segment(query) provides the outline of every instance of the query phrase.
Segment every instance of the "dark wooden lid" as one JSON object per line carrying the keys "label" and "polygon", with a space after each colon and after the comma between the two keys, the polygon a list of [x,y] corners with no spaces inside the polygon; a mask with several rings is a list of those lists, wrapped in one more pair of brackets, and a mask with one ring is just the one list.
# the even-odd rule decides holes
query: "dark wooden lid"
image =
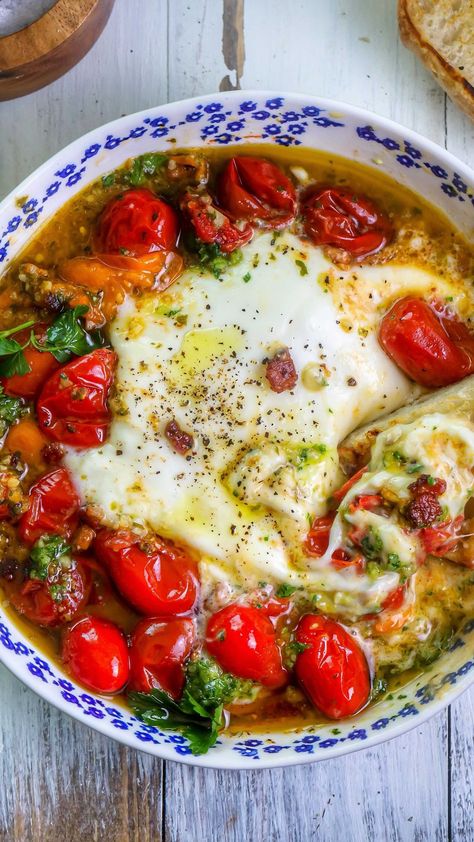
{"label": "dark wooden lid", "polygon": [[50,83],[70,69],[85,55],[95,42],[104,28],[113,7],[114,0],[57,0],[56,4],[37,21],[15,33],[0,39],[0,100],[6,100],[25,95]]}

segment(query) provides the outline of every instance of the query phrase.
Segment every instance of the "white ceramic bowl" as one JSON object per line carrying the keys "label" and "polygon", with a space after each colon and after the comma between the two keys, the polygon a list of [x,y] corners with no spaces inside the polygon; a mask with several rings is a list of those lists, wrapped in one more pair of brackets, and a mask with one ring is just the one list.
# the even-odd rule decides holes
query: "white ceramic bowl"
{"label": "white ceramic bowl", "polygon": [[[414,189],[444,211],[459,228],[472,236],[474,215],[474,173],[445,150],[394,123],[350,106],[309,96],[248,91],[218,94],[170,104],[118,119],[78,139],[41,166],[0,204],[0,271],[5,269],[30,236],[68,200],[99,176],[121,165],[128,158],[150,151],[192,146],[231,145],[246,142],[310,147],[342,155],[380,169]],[[410,730],[443,708],[474,682],[474,620],[466,622],[448,651],[420,679],[414,680],[399,692],[373,706],[348,723],[340,722],[299,732],[225,737],[205,756],[193,757],[183,737],[148,727],[136,720],[125,708],[112,707],[109,700],[84,692],[32,645],[0,607],[0,660],[21,680],[52,704],[112,738],[161,757],[204,766],[231,768],[257,768],[293,764],[332,757],[375,744]],[[19,207],[17,197],[27,197]]]}

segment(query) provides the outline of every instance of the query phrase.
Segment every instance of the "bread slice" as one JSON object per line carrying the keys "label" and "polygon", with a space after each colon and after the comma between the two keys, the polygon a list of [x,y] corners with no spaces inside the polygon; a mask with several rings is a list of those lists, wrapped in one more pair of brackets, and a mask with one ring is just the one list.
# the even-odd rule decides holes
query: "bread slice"
{"label": "bread slice", "polygon": [[398,0],[398,17],[400,33],[403,43],[417,54],[432,73],[451,99],[455,102],[474,120],[474,0]]}
{"label": "bread slice", "polygon": [[341,467],[346,474],[350,475],[360,466],[367,463],[372,445],[378,434],[399,423],[409,424],[426,415],[433,413],[439,413],[447,415],[460,416],[470,422],[474,422],[474,374],[455,384],[424,395],[417,400],[352,432],[339,446],[339,452]]}

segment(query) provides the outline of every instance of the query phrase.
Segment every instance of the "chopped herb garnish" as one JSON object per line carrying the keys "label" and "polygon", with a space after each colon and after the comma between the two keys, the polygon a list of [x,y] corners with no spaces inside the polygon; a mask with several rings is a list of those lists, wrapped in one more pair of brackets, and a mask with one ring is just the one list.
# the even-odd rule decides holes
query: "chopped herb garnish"
{"label": "chopped herb garnish", "polygon": [[216,742],[220,731],[224,726],[223,705],[239,696],[248,694],[252,686],[252,682],[244,682],[229,674],[223,672],[215,662],[207,658],[201,658],[189,663],[186,669],[186,683],[181,700],[177,702],[161,690],[156,689],[148,693],[130,693],[128,698],[135,715],[145,723],[166,730],[174,730],[179,732],[189,740],[191,751],[197,755],[207,752]]}
{"label": "chopped herb garnish", "polygon": [[2,386],[0,386],[0,436],[3,436],[7,429],[16,421],[20,418],[24,410],[24,406],[22,400],[19,398],[9,396],[5,394]]}
{"label": "chopped herb garnish", "polygon": [[130,169],[125,175],[125,180],[129,182],[132,186],[139,186],[143,184],[147,177],[149,178],[153,176],[166,164],[168,160],[167,156],[161,153],[147,153],[134,159]]}
{"label": "chopped herb garnish", "polygon": [[251,275],[248,271],[243,277],[243,281],[244,283],[248,283],[251,279]]}
{"label": "chopped herb garnish", "polygon": [[308,270],[306,265],[302,260],[297,259],[295,262],[296,266],[298,266],[300,274],[300,276],[305,276],[308,274]]}
{"label": "chopped herb garnish", "polygon": [[372,528],[369,528],[368,533],[361,539],[360,545],[365,558],[372,561],[380,558],[383,548],[383,542],[378,532]]}
{"label": "chopped herb garnish", "polygon": [[286,598],[291,596],[298,588],[285,583],[282,583],[277,589],[275,593],[277,597],[282,598]]}
{"label": "chopped herb garnish", "polygon": [[115,173],[112,172],[102,177],[102,183],[104,187],[108,187],[112,186],[115,182]]}
{"label": "chopped herb garnish", "polygon": [[239,264],[243,257],[242,251],[237,249],[227,255],[222,252],[217,244],[211,244],[197,243],[197,252],[200,265],[209,271],[218,279],[222,276],[225,271],[230,267]]}
{"label": "chopped herb garnish", "polygon": [[398,570],[401,565],[401,561],[399,555],[393,552],[392,553],[388,553],[387,558],[387,568],[394,570]]}
{"label": "chopped herb garnish", "polygon": [[405,469],[408,474],[411,474],[416,473],[422,470],[423,469],[423,465],[419,463],[413,462],[409,464],[407,464]]}
{"label": "chopped herb garnish", "polygon": [[44,535],[39,538],[32,547],[30,554],[30,558],[29,577],[33,579],[46,580],[50,571],[50,566],[59,559],[70,551],[70,547],[62,537],[55,535]]}

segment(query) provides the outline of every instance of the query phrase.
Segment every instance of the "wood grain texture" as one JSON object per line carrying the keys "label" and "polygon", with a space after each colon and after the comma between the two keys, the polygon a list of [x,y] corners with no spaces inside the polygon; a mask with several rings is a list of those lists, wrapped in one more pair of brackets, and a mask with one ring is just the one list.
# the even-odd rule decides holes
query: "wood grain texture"
{"label": "wood grain texture", "polygon": [[[0,669],[0,842],[55,842],[59,840],[113,842],[237,842],[272,839],[276,842],[429,842],[471,842],[474,838],[474,692],[465,695],[453,706],[449,720],[446,712],[408,735],[381,746],[337,760],[288,769],[230,773],[196,769],[168,762],[164,771],[160,762],[116,745],[49,707]],[[332,97],[371,109],[422,132],[474,166],[474,127],[445,97],[418,61],[398,42],[394,0],[292,0],[290,15],[283,0],[141,0],[139,16],[133,0],[117,0],[110,22],[99,42],[73,71],[47,88],[16,102],[0,105],[0,197],[43,160],[78,135],[116,116],[167,101],[218,90],[227,75],[232,86],[293,90]],[[223,19],[231,29],[223,39]]]}
{"label": "wood grain texture", "polygon": [[45,14],[30,25],[7,37],[0,39],[0,99],[5,100],[25,95],[40,88],[56,79],[77,63],[87,52],[100,35],[110,15],[114,0],[77,0],[72,4],[67,0],[57,0],[56,4]]}

